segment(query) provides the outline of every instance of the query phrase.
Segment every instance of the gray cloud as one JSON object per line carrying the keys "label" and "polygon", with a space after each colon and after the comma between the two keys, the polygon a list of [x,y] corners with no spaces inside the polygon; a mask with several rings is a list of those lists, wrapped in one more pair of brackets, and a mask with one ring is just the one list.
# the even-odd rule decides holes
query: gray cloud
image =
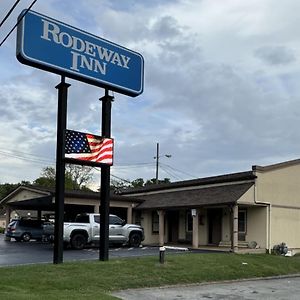
{"label": "gray cloud", "polygon": [[264,62],[269,65],[280,65],[289,64],[297,60],[293,52],[289,49],[283,46],[264,46],[255,50],[254,55],[258,58],[260,59]]}

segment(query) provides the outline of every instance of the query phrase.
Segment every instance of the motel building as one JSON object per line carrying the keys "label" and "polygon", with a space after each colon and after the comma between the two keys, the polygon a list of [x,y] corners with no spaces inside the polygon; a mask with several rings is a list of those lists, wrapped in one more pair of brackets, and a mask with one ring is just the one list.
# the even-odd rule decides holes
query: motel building
{"label": "motel building", "polygon": [[[118,215],[129,223],[141,224],[145,231],[144,245],[182,245],[192,248],[216,248],[236,252],[270,252],[276,244],[286,243],[289,249],[295,252],[300,251],[300,236],[298,232],[300,225],[300,159],[265,166],[259,166],[255,165],[248,171],[177,182],[124,190],[110,196],[110,213]],[[16,215],[23,216],[29,213],[33,217],[41,218],[45,213],[53,212],[55,195],[53,190],[29,186],[20,186],[0,201],[6,212],[6,224]],[[65,220],[72,220],[76,214],[86,212],[99,212],[99,193],[79,191],[65,192]]]}

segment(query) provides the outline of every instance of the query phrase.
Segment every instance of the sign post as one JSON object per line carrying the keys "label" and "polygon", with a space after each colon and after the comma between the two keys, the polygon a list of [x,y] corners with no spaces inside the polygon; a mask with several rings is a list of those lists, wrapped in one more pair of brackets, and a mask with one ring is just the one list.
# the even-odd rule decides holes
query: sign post
{"label": "sign post", "polygon": [[71,85],[65,82],[65,77],[61,76],[61,81],[56,87],[58,90],[58,102],[57,125],[57,139],[56,162],[56,172],[55,205],[55,223],[54,246],[53,263],[58,264],[63,262],[63,233],[64,211],[64,200],[65,178],[64,146],[64,132],[66,128],[67,118],[67,93],[69,86]]}
{"label": "sign post", "polygon": [[[100,200],[101,198],[100,207],[100,239],[99,258],[102,262],[108,260],[109,240],[109,215],[110,193],[110,165],[102,165],[101,168],[101,181]],[[104,94],[106,95],[99,99],[102,101],[102,136],[107,138],[111,138],[111,109],[112,105],[113,97],[109,95],[108,89],[106,89]]]}

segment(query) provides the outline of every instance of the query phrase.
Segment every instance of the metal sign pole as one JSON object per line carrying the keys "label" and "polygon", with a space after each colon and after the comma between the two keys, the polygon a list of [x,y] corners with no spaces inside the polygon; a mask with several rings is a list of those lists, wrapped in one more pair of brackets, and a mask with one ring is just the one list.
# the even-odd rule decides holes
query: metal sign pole
{"label": "metal sign pole", "polygon": [[[110,192],[110,165],[101,166],[101,176],[100,205],[100,238],[99,259],[102,261],[107,261],[109,258],[109,214]],[[107,138],[111,138],[111,112],[112,102],[114,97],[110,96],[107,88],[105,91],[105,96],[99,99],[102,101],[102,136]]]}
{"label": "metal sign pole", "polygon": [[61,76],[61,81],[56,87],[58,90],[58,102],[57,125],[57,138],[56,161],[56,178],[55,201],[55,231],[54,244],[53,263],[58,264],[63,262],[63,232],[64,210],[64,196],[65,174],[64,151],[64,130],[66,129],[67,117],[67,91],[70,84],[65,83],[65,77]]}

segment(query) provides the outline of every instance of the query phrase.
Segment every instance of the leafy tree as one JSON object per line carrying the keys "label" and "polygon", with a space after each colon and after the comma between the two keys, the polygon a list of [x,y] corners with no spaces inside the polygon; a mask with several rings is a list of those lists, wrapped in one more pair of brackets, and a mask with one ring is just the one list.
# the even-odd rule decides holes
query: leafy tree
{"label": "leafy tree", "polygon": [[[72,190],[91,190],[87,186],[93,178],[92,169],[91,167],[67,164],[65,172],[65,188]],[[42,171],[41,176],[34,181],[35,185],[47,187],[55,187],[56,176],[54,167],[45,167]]]}
{"label": "leafy tree", "polygon": [[68,184],[70,184],[72,189],[88,189],[86,184],[90,183],[93,178],[92,167],[77,165],[71,164],[67,164],[66,167],[66,175],[65,173],[66,182],[66,184],[68,179]]}
{"label": "leafy tree", "polygon": [[[138,187],[148,186],[151,185],[156,184],[156,180],[155,178],[149,179],[145,182],[143,178],[137,178],[131,182],[131,186],[135,188]],[[165,178],[162,180],[158,180],[158,184],[166,183],[170,183],[171,182],[169,178]]]}
{"label": "leafy tree", "polygon": [[145,183],[143,178],[138,178],[136,179],[131,182],[131,186],[135,188],[138,187],[143,187]]}
{"label": "leafy tree", "polygon": [[[146,181],[146,184],[145,182],[144,186],[148,186],[151,185],[156,184],[156,179],[154,178],[151,179]],[[169,178],[165,178],[162,180],[158,180],[158,184],[168,183],[172,183],[171,182]]]}

